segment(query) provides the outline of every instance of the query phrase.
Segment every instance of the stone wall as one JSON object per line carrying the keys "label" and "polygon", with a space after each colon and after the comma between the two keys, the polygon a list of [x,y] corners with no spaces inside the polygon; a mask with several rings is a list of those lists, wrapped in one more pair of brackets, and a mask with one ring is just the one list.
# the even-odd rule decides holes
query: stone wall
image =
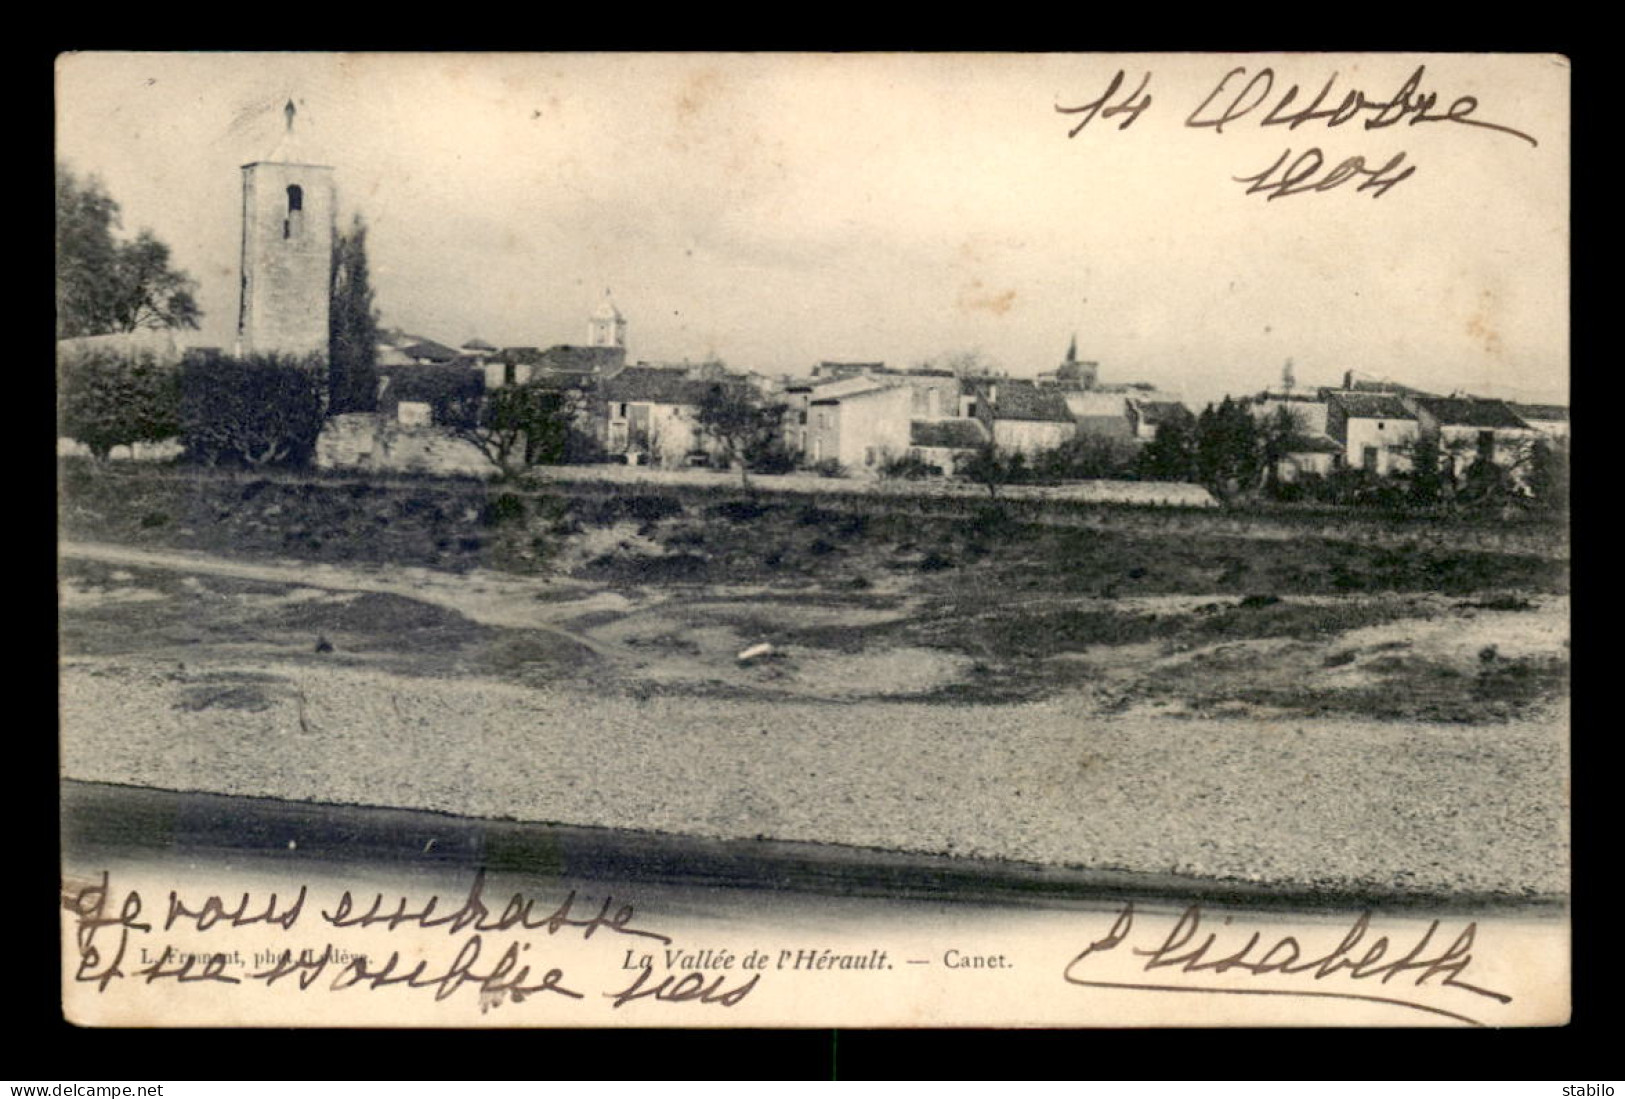
{"label": "stone wall", "polygon": [[430,426],[409,426],[376,414],[353,413],[331,417],[318,438],[315,463],[320,469],[362,469],[395,472],[489,475],[495,468],[472,444],[454,437],[446,429]]}

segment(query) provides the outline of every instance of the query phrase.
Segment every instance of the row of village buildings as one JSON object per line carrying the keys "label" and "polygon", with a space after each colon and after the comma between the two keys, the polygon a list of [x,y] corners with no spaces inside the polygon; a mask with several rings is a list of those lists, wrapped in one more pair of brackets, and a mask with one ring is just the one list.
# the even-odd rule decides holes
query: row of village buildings
{"label": "row of village buildings", "polygon": [[[1083,437],[1145,445],[1165,424],[1194,415],[1176,396],[1142,383],[1102,383],[1097,364],[1077,359],[1075,341],[1058,368],[1030,379],[958,373],[930,368],[896,369],[879,362],[821,362],[801,378],[730,372],[719,364],[627,364],[623,321],[607,302],[586,346],[496,348],[476,339],[456,348],[394,332],[379,348],[380,417],[398,427],[434,431],[432,393],[444,390],[444,371],[474,373],[486,390],[526,383],[568,390],[580,396],[581,428],[595,436],[613,460],[672,468],[716,463],[720,446],[701,429],[696,413],[714,386],[751,386],[765,401],[785,406],[784,443],[804,466],[836,465],[849,476],[877,475],[889,461],[909,456],[945,473],[987,443],[1032,455]],[[1560,406],[1527,404],[1463,395],[1442,396],[1346,374],[1340,387],[1297,388],[1287,367],[1282,385],[1247,398],[1249,408],[1261,419],[1290,408],[1299,438],[1278,469],[1284,481],[1351,467],[1386,476],[1409,468],[1410,450],[1420,437],[1431,436],[1460,463],[1481,456],[1510,467],[1518,465],[1535,439],[1567,439],[1569,410]]]}

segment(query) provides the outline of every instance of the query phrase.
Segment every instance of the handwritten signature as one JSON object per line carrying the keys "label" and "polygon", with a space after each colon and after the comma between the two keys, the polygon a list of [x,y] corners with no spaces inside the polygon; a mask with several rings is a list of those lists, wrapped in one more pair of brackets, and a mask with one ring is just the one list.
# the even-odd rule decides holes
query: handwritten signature
{"label": "handwritten signature", "polygon": [[[1064,979],[1075,986],[1205,994],[1334,998],[1387,1004],[1446,1017],[1475,1026],[1486,1025],[1467,1015],[1418,1000],[1378,994],[1374,990],[1402,978],[1415,988],[1449,988],[1505,1004],[1513,997],[1470,983],[1462,978],[1472,963],[1477,922],[1469,922],[1446,948],[1432,945],[1442,923],[1435,918],[1409,950],[1400,954],[1387,934],[1368,941],[1371,913],[1361,913],[1336,947],[1323,954],[1308,956],[1295,935],[1282,935],[1265,947],[1265,934],[1256,930],[1240,945],[1219,946],[1220,933],[1210,930],[1197,942],[1204,927],[1201,905],[1188,906],[1156,946],[1127,948],[1128,956],[1144,959],[1137,973],[1220,974],[1234,973],[1251,979],[1277,976],[1311,982],[1311,987],[1243,987],[1185,982],[1100,979],[1101,959],[1124,946],[1135,929],[1135,908],[1131,901],[1120,910],[1106,936],[1089,944],[1066,965]],[[1373,983],[1358,991],[1321,985],[1332,978]]]}

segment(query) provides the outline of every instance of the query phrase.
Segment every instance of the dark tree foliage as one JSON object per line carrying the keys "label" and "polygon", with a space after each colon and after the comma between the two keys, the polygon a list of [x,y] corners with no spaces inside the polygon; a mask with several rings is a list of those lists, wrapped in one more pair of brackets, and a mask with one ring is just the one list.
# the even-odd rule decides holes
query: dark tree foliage
{"label": "dark tree foliage", "polygon": [[879,464],[877,468],[878,476],[883,480],[921,480],[941,474],[941,469],[915,454],[906,454],[896,456],[888,455]]}
{"label": "dark tree foliage", "polygon": [[1076,480],[1131,479],[1135,477],[1141,449],[1130,439],[1086,434],[1078,436],[1035,456],[1031,464],[1032,475],[1038,480],[1051,482]]}
{"label": "dark tree foliage", "polygon": [[1529,450],[1525,480],[1533,509],[1558,516],[1567,512],[1569,503],[1569,449],[1565,440],[1552,441],[1541,439],[1533,443]]}
{"label": "dark tree foliage", "polygon": [[1308,435],[1302,418],[1294,409],[1282,404],[1262,419],[1255,421],[1260,460],[1262,464],[1263,488],[1273,493],[1279,490],[1281,463],[1304,444]]}
{"label": "dark tree foliage", "polygon": [[329,414],[373,412],[377,406],[376,346],[378,339],[378,315],[371,286],[366,246],[367,228],[360,215],[356,215],[349,230],[337,233],[334,238],[329,317]]}
{"label": "dark tree foliage", "polygon": [[190,459],[208,464],[229,464],[256,467],[272,465],[307,466],[312,459],[324,418],[326,394],[325,363],[321,356],[298,358],[263,354],[242,359],[212,355],[189,356],[180,370],[180,420],[182,441]]}
{"label": "dark tree foliage", "polygon": [[1436,437],[1430,434],[1418,438],[1407,447],[1410,468],[1405,476],[1408,498],[1411,503],[1424,507],[1436,505],[1444,498],[1448,481],[1444,457]]}
{"label": "dark tree foliage", "polygon": [[149,355],[130,357],[109,353],[94,353],[73,358],[60,364],[58,391],[59,433],[83,443],[98,461],[106,461],[113,447],[169,439],[180,432],[180,391],[178,370],[158,363]]}
{"label": "dark tree foliage", "polygon": [[119,207],[94,177],[82,182],[60,162],[56,167],[57,338],[64,338],[136,331],[142,329],[197,328],[201,313],[195,299],[195,284],[189,275],[171,268],[169,248],[146,229],[130,241],[120,241],[114,234],[120,223]]}
{"label": "dark tree foliage", "polygon": [[794,467],[794,459],[783,445],[782,433],[786,405],[767,401],[747,385],[719,383],[711,386],[697,409],[697,421],[702,431],[716,441],[722,449],[726,461],[739,467],[743,484],[748,484],[748,472],[753,471],[766,473],[787,472]]}
{"label": "dark tree foliage", "polygon": [[1196,478],[1196,440],[1195,423],[1189,416],[1171,419],[1160,425],[1155,436],[1140,453],[1139,468],[1143,478],[1155,480],[1188,481]]}
{"label": "dark tree foliage", "polygon": [[1494,511],[1519,501],[1521,494],[1512,471],[1489,458],[1479,456],[1466,468],[1457,498],[1461,505],[1475,510]]}
{"label": "dark tree foliage", "polygon": [[1229,499],[1257,484],[1263,471],[1263,455],[1258,424],[1246,406],[1226,396],[1218,406],[1208,405],[1197,418],[1195,452],[1196,474],[1201,483],[1223,499]]}

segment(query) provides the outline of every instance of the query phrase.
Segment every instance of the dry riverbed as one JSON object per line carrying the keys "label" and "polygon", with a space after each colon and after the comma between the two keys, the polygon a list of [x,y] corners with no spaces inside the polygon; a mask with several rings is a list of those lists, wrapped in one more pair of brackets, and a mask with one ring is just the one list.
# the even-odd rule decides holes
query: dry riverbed
{"label": "dry riverbed", "polygon": [[[63,774],[73,779],[750,839],[758,837],[1344,889],[1549,895],[1567,891],[1567,597],[1551,593],[1311,595],[1271,598],[966,591],[954,574],[896,573],[856,591],[764,585],[639,585],[575,578],[249,561],[157,550],[67,544],[62,571]],[[739,650],[765,641],[772,655],[740,663]]]}

